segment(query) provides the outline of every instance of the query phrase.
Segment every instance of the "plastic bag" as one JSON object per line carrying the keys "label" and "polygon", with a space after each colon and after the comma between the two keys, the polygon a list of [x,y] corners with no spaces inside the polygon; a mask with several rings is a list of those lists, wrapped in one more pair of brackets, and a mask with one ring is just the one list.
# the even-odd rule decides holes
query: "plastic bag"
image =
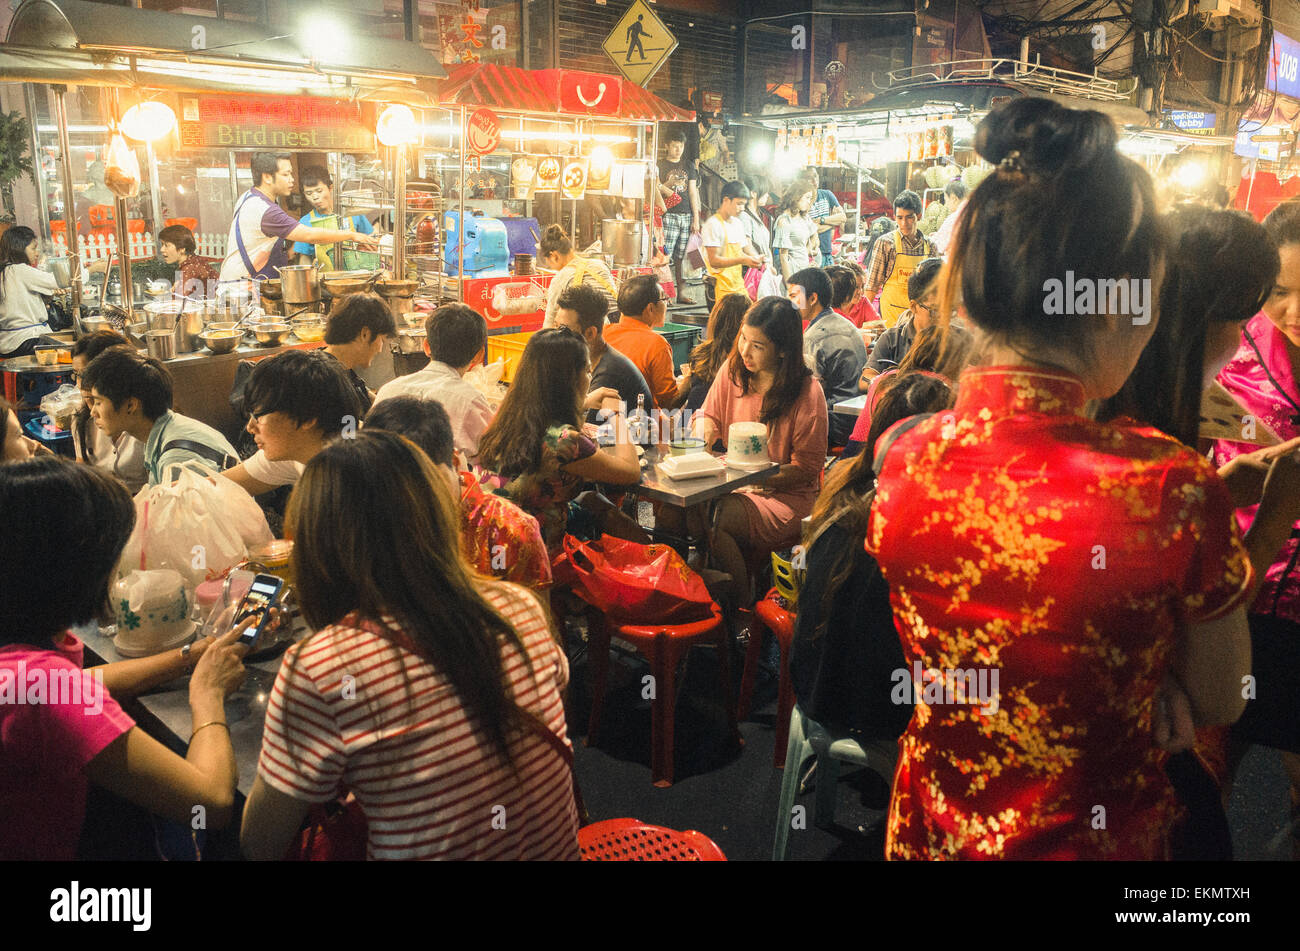
{"label": "plastic bag", "polygon": [[121,132],[114,132],[105,155],[105,185],[116,197],[125,199],[138,197],[141,177],[139,163],[134,150],[130,148]]}
{"label": "plastic bag", "polygon": [[640,624],[671,621],[682,622],[707,619],[711,614],[713,599],[704,582],[670,546],[659,544],[643,545],[602,534],[600,541],[584,542],[567,533],[563,540],[563,552],[554,560],[553,569],[556,584],[572,584],[584,600],[612,617]]}
{"label": "plastic bag", "polygon": [[693,232],[687,242],[686,258],[693,268],[705,268],[706,264],[703,253],[702,246],[702,236],[700,232]]}
{"label": "plastic bag", "polygon": [[768,296],[785,296],[780,275],[769,267],[765,267],[758,285],[757,299]]}
{"label": "plastic bag", "polygon": [[504,372],[505,363],[503,358],[499,358],[491,363],[474,367],[464,375],[463,380],[475,388],[487,399],[494,409],[501,401],[504,395],[500,385],[500,381]]}
{"label": "plastic bag", "polygon": [[45,423],[65,432],[71,430],[74,417],[83,405],[83,398],[79,388],[72,384],[64,384],[55,391],[41,398],[40,409],[46,418]]}
{"label": "plastic bag", "polygon": [[176,482],[143,487],[135,497],[136,525],[124,549],[119,566],[119,574],[135,570],[170,568],[179,572],[192,586],[221,576],[233,566],[247,559],[249,549],[273,540],[273,536],[262,511],[253,498],[235,483],[195,465],[173,467],[180,472]]}

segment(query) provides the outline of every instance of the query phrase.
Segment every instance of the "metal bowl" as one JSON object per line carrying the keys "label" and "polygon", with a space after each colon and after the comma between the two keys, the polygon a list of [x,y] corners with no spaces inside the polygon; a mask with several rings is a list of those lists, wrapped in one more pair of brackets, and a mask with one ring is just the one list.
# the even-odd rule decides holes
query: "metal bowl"
{"label": "metal bowl", "polygon": [[242,334],[236,330],[214,331],[210,329],[197,336],[205,346],[215,353],[229,353],[235,350],[242,340]]}
{"label": "metal bowl", "polygon": [[260,284],[260,292],[261,296],[272,300],[277,300],[281,299],[283,295],[281,279],[265,279]]}
{"label": "metal bowl", "polygon": [[83,317],[81,320],[82,327],[86,334],[110,329],[110,323],[107,318],[101,316],[99,317]]}
{"label": "metal bowl", "polygon": [[324,278],[321,282],[323,288],[331,297],[338,298],[366,291],[371,283],[370,277],[364,278]]}
{"label": "metal bowl", "polygon": [[401,329],[398,335],[398,342],[399,352],[403,354],[414,354],[421,353],[426,339],[426,335],[424,329]]}
{"label": "metal bowl", "polygon": [[205,329],[208,331],[235,331],[241,329],[241,323],[237,321],[221,321],[217,322],[210,322]]}
{"label": "metal bowl", "polygon": [[254,336],[259,344],[265,346],[278,345],[282,344],[292,330],[291,325],[284,323],[260,323],[253,326]]}
{"label": "metal bowl", "polygon": [[380,280],[376,282],[375,289],[382,297],[410,297],[414,295],[418,287],[419,282],[414,280]]}

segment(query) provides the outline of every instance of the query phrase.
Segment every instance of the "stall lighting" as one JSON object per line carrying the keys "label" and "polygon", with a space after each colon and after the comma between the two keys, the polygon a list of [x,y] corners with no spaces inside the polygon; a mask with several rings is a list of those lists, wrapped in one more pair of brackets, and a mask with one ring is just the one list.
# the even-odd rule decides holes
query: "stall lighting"
{"label": "stall lighting", "polygon": [[1117,146],[1120,152],[1133,156],[1150,156],[1174,154],[1181,150],[1174,143],[1153,138],[1138,136],[1122,140]]}
{"label": "stall lighting", "polygon": [[598,145],[591,150],[590,157],[590,173],[592,177],[604,178],[612,167],[614,160],[613,152],[606,146]]}
{"label": "stall lighting", "polygon": [[755,142],[748,150],[747,155],[750,165],[755,166],[765,165],[771,158],[771,148],[766,142]]}
{"label": "stall lighting", "polygon": [[340,53],[350,48],[349,34],[339,22],[333,19],[316,17],[305,23],[300,37],[307,40],[309,44],[307,50],[315,61],[325,60],[330,61],[338,59]]}
{"label": "stall lighting", "polygon": [[[106,133],[109,128],[105,125],[69,125],[68,128],[69,133]],[[36,131],[44,133],[56,133],[59,128],[55,125],[39,125]]]}
{"label": "stall lighting", "polygon": [[376,134],[381,144],[389,147],[411,144],[420,140],[420,129],[413,112],[409,106],[398,103],[387,106],[380,115],[377,122]]}
{"label": "stall lighting", "polygon": [[773,170],[777,178],[781,180],[792,178],[801,168],[801,163],[791,150],[787,148],[777,153],[773,162]]}
{"label": "stall lighting", "polygon": [[[635,141],[631,136],[602,133],[578,133],[560,131],[540,132],[512,130],[504,130],[501,136],[512,138],[517,141],[529,140],[571,142],[590,142],[612,144],[625,144]],[[452,124],[422,125],[422,131],[427,135],[448,135],[455,137],[459,135],[459,129]]]}
{"label": "stall lighting", "polygon": [[172,109],[163,102],[149,101],[136,104],[128,109],[123,115],[121,121],[121,129],[129,138],[139,141],[153,142],[169,134],[176,126],[176,118]]}
{"label": "stall lighting", "polygon": [[1180,190],[1184,192],[1195,193],[1200,191],[1210,182],[1210,169],[1207,162],[1200,158],[1188,158],[1180,163],[1173,171],[1171,177]]}

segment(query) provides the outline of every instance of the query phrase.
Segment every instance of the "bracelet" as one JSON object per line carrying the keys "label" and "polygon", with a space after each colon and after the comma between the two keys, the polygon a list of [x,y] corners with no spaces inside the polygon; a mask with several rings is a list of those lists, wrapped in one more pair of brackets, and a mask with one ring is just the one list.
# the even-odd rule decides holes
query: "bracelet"
{"label": "bracelet", "polygon": [[224,721],[216,720],[212,720],[201,725],[192,731],[191,738],[191,743],[196,733],[209,726],[216,725],[220,725],[226,728],[229,734],[229,725]]}

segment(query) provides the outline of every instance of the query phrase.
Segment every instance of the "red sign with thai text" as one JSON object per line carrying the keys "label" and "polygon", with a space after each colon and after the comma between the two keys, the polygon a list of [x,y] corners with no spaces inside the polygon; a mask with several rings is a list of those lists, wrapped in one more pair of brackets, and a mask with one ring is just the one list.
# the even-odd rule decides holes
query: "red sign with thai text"
{"label": "red sign with thai text", "polygon": [[182,147],[265,150],[295,149],[329,151],[370,151],[374,149],[374,109],[364,109],[360,104],[307,97],[210,96],[181,96],[180,135]]}
{"label": "red sign with thai text", "polygon": [[490,109],[478,108],[466,119],[466,143],[470,151],[479,155],[491,154],[498,147],[501,136],[501,121]]}

